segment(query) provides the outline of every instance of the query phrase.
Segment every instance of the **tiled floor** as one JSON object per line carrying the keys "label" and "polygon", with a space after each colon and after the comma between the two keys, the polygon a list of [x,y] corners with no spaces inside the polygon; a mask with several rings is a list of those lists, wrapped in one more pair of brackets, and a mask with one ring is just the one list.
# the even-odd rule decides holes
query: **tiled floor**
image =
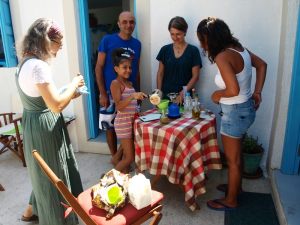
{"label": "tiled floor", "polygon": [[[202,209],[192,212],[184,205],[184,194],[180,188],[169,183],[165,177],[161,178],[157,185],[157,189],[165,194],[165,198],[163,204],[163,217],[159,225],[224,225],[224,213],[210,210],[206,206],[206,201],[212,198],[220,197],[224,194],[215,189],[216,184],[223,183],[226,179],[226,170],[216,171],[210,171],[208,175],[207,188],[207,193],[198,197],[197,201]],[[0,225],[8,225],[33,224],[20,221],[21,215],[27,204],[31,188],[26,168],[22,167],[21,162],[10,152],[6,152],[0,155],[0,182],[6,190],[0,193]],[[112,168],[110,162],[110,156],[97,154],[81,153],[75,153],[78,161],[84,188],[89,187],[96,183],[102,173],[107,171]],[[262,178],[255,180],[244,180],[243,186],[244,190],[257,192],[270,193],[270,184],[268,179]]]}

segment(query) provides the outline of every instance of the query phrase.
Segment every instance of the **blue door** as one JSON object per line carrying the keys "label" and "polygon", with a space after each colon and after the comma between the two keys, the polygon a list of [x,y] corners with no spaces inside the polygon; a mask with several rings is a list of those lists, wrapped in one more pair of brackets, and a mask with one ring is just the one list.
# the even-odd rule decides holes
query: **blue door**
{"label": "blue door", "polygon": [[285,137],[283,153],[281,168],[281,172],[287,174],[299,174],[300,162],[300,90],[299,86],[300,82],[300,14],[299,16],[300,11],[300,7],[299,5],[298,14],[297,30],[295,50],[292,79],[291,82],[290,96],[288,112],[288,116]]}
{"label": "blue door", "polygon": [[[76,2],[77,6],[77,10],[79,17],[80,26],[81,44],[82,57],[84,69],[85,80],[89,89],[91,94],[87,96],[86,101],[88,130],[89,132],[89,138],[92,139],[97,137],[99,133],[99,128],[97,106],[98,102],[96,102],[96,95],[97,91],[96,90],[95,81],[94,68],[92,68],[92,59],[91,42],[89,22],[89,17],[88,0],[78,0]],[[134,11],[135,9],[135,0],[129,3],[134,5]]]}
{"label": "blue door", "polygon": [[93,138],[97,137],[99,132],[97,116],[96,107],[94,107],[96,104],[94,95],[95,91],[94,82],[95,84],[91,63],[91,47],[90,42],[89,23],[88,6],[86,0],[77,0],[77,8],[79,16],[80,27],[81,41],[82,46],[81,47],[84,70],[85,81],[91,94],[87,96],[86,103],[87,114],[88,124],[89,138]]}
{"label": "blue door", "polygon": [[4,59],[0,59],[0,65],[3,66],[8,67],[12,67],[17,65],[17,60],[15,46],[13,30],[12,26],[10,10],[9,1],[7,0],[0,0],[0,30],[2,39],[4,54]]}

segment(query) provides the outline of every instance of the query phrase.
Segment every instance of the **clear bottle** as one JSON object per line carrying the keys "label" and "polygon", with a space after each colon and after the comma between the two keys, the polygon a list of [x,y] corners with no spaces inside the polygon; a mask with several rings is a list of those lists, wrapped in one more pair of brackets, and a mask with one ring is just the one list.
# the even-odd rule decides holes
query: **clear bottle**
{"label": "clear bottle", "polygon": [[198,119],[200,115],[200,106],[198,94],[196,93],[195,88],[192,89],[193,95],[193,101],[192,106],[193,104],[192,112],[192,116],[193,118]]}
{"label": "clear bottle", "polygon": [[192,118],[192,99],[189,92],[186,92],[186,94],[184,100],[184,116],[187,118]]}
{"label": "clear bottle", "polygon": [[183,98],[185,98],[187,91],[187,86],[183,86]]}

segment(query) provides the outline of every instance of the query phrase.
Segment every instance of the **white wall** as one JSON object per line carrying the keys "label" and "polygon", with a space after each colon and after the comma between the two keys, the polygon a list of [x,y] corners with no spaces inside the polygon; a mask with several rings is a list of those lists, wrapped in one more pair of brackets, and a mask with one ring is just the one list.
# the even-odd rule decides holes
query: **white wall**
{"label": "white wall", "polygon": [[[11,0],[10,3],[11,12],[15,38],[16,43],[18,47],[27,30],[32,23],[37,19],[43,17],[51,19],[55,21],[61,26],[62,30],[65,30],[63,13],[63,9],[61,1],[57,0],[47,1],[29,0],[25,1],[19,0]],[[58,54],[56,59],[52,60],[52,70],[55,83],[58,88],[68,83],[74,74],[70,75],[69,70],[66,66],[68,63],[68,58],[67,53],[68,43],[63,40],[63,48]],[[72,112],[72,106],[65,110],[68,112]],[[34,5],[35,10],[31,10]]]}
{"label": "white wall", "polygon": [[[65,31],[64,15],[62,2],[59,0],[46,1],[32,0],[28,0],[24,1],[20,0],[10,0],[10,6],[13,26],[14,30],[15,40],[18,46],[30,25],[37,19],[43,17],[49,18],[55,20]],[[69,42],[65,41],[67,35],[68,34],[64,33],[65,38],[63,42],[63,48],[58,54],[56,59],[51,61],[52,67],[53,75],[55,83],[58,88],[70,82],[72,78],[79,71],[77,68],[76,72],[69,70],[70,58],[67,53],[68,47]],[[14,76],[10,76],[9,73],[4,76],[0,76],[0,81],[1,85],[8,84],[13,88],[6,91],[13,97],[17,93],[15,84],[14,83]],[[69,126],[70,135],[73,145],[74,149],[78,151],[78,147],[76,129],[74,129],[74,123]],[[74,106],[72,102],[64,111],[64,114],[69,115],[74,115]],[[6,106],[10,105],[12,111],[13,104],[16,98],[12,97],[13,101],[4,103]],[[12,68],[8,70],[15,70],[15,68]],[[11,101],[11,98],[5,99]]]}
{"label": "white wall", "polygon": [[[136,0],[137,28],[137,36],[142,42],[141,70],[142,74],[142,89],[149,93],[155,86],[156,73],[158,64],[155,58],[161,46],[171,42],[167,26],[170,19],[175,16],[183,16],[187,21],[189,25],[187,36],[187,41],[199,47],[195,31],[200,20],[208,16],[216,16],[226,20],[235,36],[240,39],[242,44],[267,61],[268,69],[266,84],[263,93],[263,103],[258,112],[256,121],[250,130],[251,135],[258,136],[266,150],[270,147],[274,150],[271,159],[271,166],[276,168],[280,165],[287,110],[292,61],[297,17],[297,10],[299,6],[299,0],[284,1],[280,0],[259,0],[245,1],[229,0],[225,1],[213,0],[209,1],[201,0],[166,0],[162,1],[156,0],[147,1],[141,0]],[[46,1],[34,0],[10,0],[11,11],[15,37],[18,42],[31,23],[39,17],[55,18],[65,31],[64,46],[53,63],[54,78],[58,87],[70,81],[78,71],[82,71],[81,45],[79,20],[76,8],[76,1],[72,0],[61,1],[57,0]],[[100,145],[96,142],[88,142],[87,131],[86,104],[85,99],[78,99],[66,109],[65,114],[74,114],[78,117],[71,127],[71,140],[81,151],[100,152],[104,153],[108,152],[106,145]],[[211,65],[206,57],[202,56],[203,65],[197,90],[200,94],[200,100],[215,112],[219,111],[218,106],[211,103],[210,96],[211,92],[216,89],[213,79],[216,69],[215,65]],[[12,98],[17,94],[14,82],[14,74],[15,68],[0,68],[0,90],[1,97],[0,112],[10,111],[15,107]],[[33,5],[36,10],[31,10]]]}
{"label": "white wall", "polygon": [[11,112],[18,112],[18,113],[22,112],[18,106],[18,95],[17,88],[15,84],[15,74],[16,68],[0,68],[0,94],[1,98],[0,103],[0,113]]}
{"label": "white wall", "polygon": [[[275,99],[279,57],[281,24],[282,16],[282,0],[264,0],[241,1],[231,0],[223,1],[213,0],[209,1],[201,0],[191,0],[187,1],[177,0],[152,0],[148,4],[141,0],[137,0],[137,13],[140,10],[146,10],[146,5],[149,4],[148,13],[138,14],[138,22],[148,20],[144,17],[149,17],[149,21],[150,29],[138,25],[138,36],[143,44],[143,52],[145,47],[144,42],[150,50],[150,56],[143,58],[144,64],[149,63],[151,68],[147,74],[141,74],[148,77],[142,77],[142,87],[145,86],[151,76],[152,89],[156,86],[155,82],[158,63],[155,59],[159,50],[162,46],[171,42],[170,36],[167,27],[171,18],[175,16],[181,16],[185,18],[189,26],[186,39],[190,43],[199,47],[199,43],[196,35],[197,24],[203,19],[209,16],[214,16],[223,19],[229,26],[234,35],[239,39],[242,44],[256,54],[263,58],[268,64],[267,76],[265,86],[262,94],[263,98],[263,103],[258,111],[256,120],[249,133],[259,138],[266,150],[268,150],[272,124]],[[216,72],[216,65],[211,65],[206,57],[202,56],[203,65],[199,82],[196,89],[200,94],[200,100],[209,108],[216,113],[220,112],[218,106],[211,102],[210,96],[213,91],[217,89],[214,83],[214,76]]]}
{"label": "white wall", "polygon": [[273,125],[271,131],[270,147],[269,158],[269,167],[272,169],[276,169],[280,168],[281,164],[284,140],[286,128],[287,117],[291,82],[294,57],[295,44],[297,28],[296,24],[297,24],[299,10],[300,0],[292,0],[290,1],[284,1],[283,6],[283,17],[281,37],[280,50],[280,61],[278,67],[278,79],[275,100],[276,103],[274,112]]}

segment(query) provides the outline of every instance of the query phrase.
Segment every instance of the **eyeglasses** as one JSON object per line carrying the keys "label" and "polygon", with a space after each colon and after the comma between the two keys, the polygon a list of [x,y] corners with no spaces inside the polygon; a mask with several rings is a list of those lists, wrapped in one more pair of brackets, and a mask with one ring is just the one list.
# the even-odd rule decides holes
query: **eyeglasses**
{"label": "eyeglasses", "polygon": [[63,45],[62,42],[61,42],[54,40],[50,40],[53,42],[59,45],[60,49]]}

